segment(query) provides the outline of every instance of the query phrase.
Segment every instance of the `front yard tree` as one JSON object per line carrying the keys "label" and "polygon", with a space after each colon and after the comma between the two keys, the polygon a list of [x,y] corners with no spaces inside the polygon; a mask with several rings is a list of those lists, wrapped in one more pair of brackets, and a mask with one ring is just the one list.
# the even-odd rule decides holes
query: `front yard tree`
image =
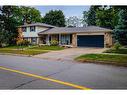
{"label": "front yard tree", "polygon": [[114,31],[114,35],[115,39],[119,41],[122,45],[127,45],[127,10],[126,9],[122,9],[122,11],[121,9],[118,16],[119,16],[118,24],[115,28]]}
{"label": "front yard tree", "polygon": [[[88,12],[86,13],[86,12],[83,12],[83,16],[85,21],[85,19],[89,27],[90,25],[96,25],[96,11],[100,6],[91,6]],[[88,19],[86,20],[86,18]],[[87,14],[87,15],[86,15]],[[87,16],[87,17],[86,16]]]}
{"label": "front yard tree", "polygon": [[103,6],[99,8],[96,12],[96,25],[102,27],[113,29],[114,28],[113,24],[114,26],[113,21],[113,17],[114,19],[113,15],[114,17],[112,10],[112,8],[105,6]]}
{"label": "front yard tree", "polygon": [[19,8],[19,12],[16,13],[21,14],[19,16],[21,19],[22,24],[26,24],[27,22],[27,24],[39,22],[42,22],[42,19],[40,11],[32,7],[20,6]]}
{"label": "front yard tree", "polygon": [[1,26],[0,30],[1,29],[0,33],[1,31],[0,35],[1,33],[0,37],[1,36],[0,38],[3,39],[0,41],[5,41],[6,44],[13,44],[15,42],[15,38],[16,38],[18,33],[17,32],[17,22],[14,16],[14,11],[15,7],[13,6],[1,6],[0,11],[1,9],[0,23],[1,21],[0,25],[1,23],[0,28]]}
{"label": "front yard tree", "polygon": [[55,11],[52,10],[47,13],[46,14],[43,19],[43,23],[49,24],[60,27],[64,27],[65,25],[65,17],[62,11],[60,10],[53,10]]}

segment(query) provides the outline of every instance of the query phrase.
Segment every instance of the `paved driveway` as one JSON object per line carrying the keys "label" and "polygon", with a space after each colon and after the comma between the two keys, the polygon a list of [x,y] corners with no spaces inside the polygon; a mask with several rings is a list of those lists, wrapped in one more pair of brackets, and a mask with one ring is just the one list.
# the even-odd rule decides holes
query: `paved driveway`
{"label": "paved driveway", "polygon": [[94,53],[100,53],[106,49],[102,48],[69,48],[67,49],[66,49],[58,51],[53,51],[43,54],[35,55],[34,57],[46,59],[61,60],[67,60],[72,61],[75,57],[83,54]]}

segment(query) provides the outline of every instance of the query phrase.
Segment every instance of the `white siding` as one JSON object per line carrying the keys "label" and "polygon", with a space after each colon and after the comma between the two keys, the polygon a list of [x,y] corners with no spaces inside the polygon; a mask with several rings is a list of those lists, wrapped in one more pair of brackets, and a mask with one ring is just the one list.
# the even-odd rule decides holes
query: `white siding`
{"label": "white siding", "polygon": [[47,29],[49,29],[45,27],[35,26],[35,32],[30,32],[30,27],[26,27],[27,29],[26,30],[28,31],[24,32],[23,33],[23,37],[38,37],[38,33]]}

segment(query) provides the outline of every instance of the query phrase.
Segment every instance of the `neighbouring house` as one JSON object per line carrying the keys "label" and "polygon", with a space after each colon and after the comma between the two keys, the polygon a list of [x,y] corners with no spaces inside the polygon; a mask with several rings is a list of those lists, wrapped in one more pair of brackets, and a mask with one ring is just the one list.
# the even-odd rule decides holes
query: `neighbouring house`
{"label": "neighbouring house", "polygon": [[57,27],[50,25],[42,23],[36,23],[32,24],[29,24],[23,25],[19,27],[18,26],[19,37],[23,39],[25,39],[29,41],[34,44],[43,44],[50,45],[50,42],[54,40],[58,41],[59,43],[59,45],[70,45],[74,47],[111,47],[113,43],[112,38],[112,33],[111,35],[112,30],[104,28],[103,28],[96,26],[79,27]]}

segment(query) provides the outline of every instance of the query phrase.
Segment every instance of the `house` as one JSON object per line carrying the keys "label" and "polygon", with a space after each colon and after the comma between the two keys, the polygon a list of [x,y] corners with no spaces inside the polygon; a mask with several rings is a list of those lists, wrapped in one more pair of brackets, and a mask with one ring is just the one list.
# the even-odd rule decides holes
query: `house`
{"label": "house", "polygon": [[59,43],[59,45],[72,45],[74,47],[111,47],[113,43],[112,40],[112,33],[111,35],[112,30],[95,26],[79,27],[57,27],[50,25],[42,23],[35,23],[33,24],[29,24],[23,25],[18,28],[19,35],[20,38],[25,39],[29,41],[34,44],[45,44],[50,45],[50,42],[54,40],[57,40]]}

